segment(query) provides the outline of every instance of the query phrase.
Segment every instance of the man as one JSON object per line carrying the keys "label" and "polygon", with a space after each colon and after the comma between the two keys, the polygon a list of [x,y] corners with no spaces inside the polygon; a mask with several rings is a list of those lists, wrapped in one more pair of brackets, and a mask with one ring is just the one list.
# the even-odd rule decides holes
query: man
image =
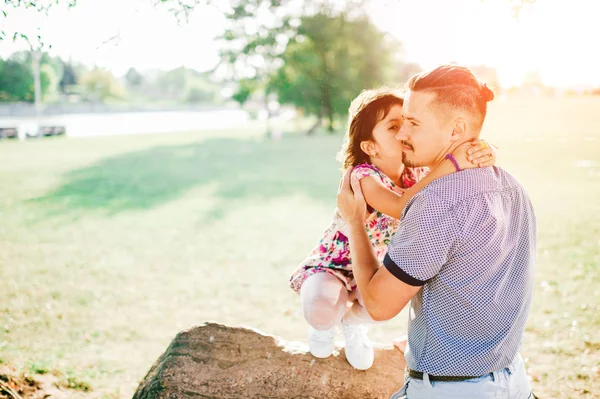
{"label": "man", "polygon": [[[456,163],[457,172],[435,180],[414,196],[403,211],[399,229],[390,243],[383,267],[379,267],[365,231],[363,219],[366,207],[358,180],[350,182],[350,173],[346,174],[338,195],[338,206],[348,226],[355,279],[367,310],[374,320],[388,320],[395,316],[411,301],[406,353],[407,375],[405,386],[392,398],[504,398],[525,399],[533,396],[519,351],[531,302],[536,240],[536,221],[531,203],[524,189],[510,174],[498,167],[491,167],[463,170]],[[454,162],[451,153],[456,147],[479,136],[493,92],[465,67],[445,65],[410,79],[404,105],[405,122],[397,137],[403,147],[403,161],[406,166],[434,168],[443,162]]]}

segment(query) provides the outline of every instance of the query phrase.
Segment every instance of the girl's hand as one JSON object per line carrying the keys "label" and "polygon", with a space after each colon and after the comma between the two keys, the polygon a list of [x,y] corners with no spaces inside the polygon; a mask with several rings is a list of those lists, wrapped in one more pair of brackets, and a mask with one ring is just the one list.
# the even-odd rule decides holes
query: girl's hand
{"label": "girl's hand", "polygon": [[477,140],[465,143],[456,148],[453,152],[453,155],[462,169],[466,169],[480,167],[493,166],[496,162],[496,153],[495,148],[488,143],[482,140]]}
{"label": "girl's hand", "polygon": [[496,164],[496,148],[485,140],[476,140],[471,143],[471,147],[467,151],[467,160],[473,164],[479,167],[483,167],[492,166]]}

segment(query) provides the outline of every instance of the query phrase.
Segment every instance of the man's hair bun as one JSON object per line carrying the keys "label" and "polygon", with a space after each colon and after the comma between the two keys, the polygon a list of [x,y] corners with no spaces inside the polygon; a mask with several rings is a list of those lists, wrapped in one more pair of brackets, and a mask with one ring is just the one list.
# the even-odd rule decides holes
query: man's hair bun
{"label": "man's hair bun", "polygon": [[486,83],[482,83],[481,86],[481,96],[483,97],[484,101],[488,102],[492,101],[495,97],[495,95],[493,91],[488,87]]}

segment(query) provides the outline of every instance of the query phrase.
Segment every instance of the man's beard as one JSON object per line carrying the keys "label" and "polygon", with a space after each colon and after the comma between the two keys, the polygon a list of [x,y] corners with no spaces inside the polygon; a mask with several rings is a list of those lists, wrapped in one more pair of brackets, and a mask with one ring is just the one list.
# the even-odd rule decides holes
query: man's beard
{"label": "man's beard", "polygon": [[410,160],[409,160],[406,152],[403,152],[402,155],[402,160],[403,164],[407,167],[416,167],[421,166]]}
{"label": "man's beard", "polygon": [[[416,167],[423,166],[418,164],[418,162],[409,159],[407,153],[403,151],[402,154],[402,161],[405,166],[410,167]],[[405,142],[402,142],[402,145],[409,147],[414,153],[414,148],[412,145]]]}

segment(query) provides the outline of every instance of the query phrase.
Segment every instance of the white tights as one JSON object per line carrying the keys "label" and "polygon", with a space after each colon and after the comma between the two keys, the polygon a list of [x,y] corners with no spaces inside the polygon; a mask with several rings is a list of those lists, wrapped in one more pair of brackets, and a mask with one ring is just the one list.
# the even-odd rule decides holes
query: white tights
{"label": "white tights", "polygon": [[348,308],[349,293],[343,283],[336,277],[328,273],[316,273],[305,280],[301,288],[301,299],[303,314],[307,322],[316,330],[323,331],[330,329],[340,323],[343,319],[344,323],[351,324],[362,324],[373,323],[372,319],[365,308],[360,293],[356,292],[357,300]]}

